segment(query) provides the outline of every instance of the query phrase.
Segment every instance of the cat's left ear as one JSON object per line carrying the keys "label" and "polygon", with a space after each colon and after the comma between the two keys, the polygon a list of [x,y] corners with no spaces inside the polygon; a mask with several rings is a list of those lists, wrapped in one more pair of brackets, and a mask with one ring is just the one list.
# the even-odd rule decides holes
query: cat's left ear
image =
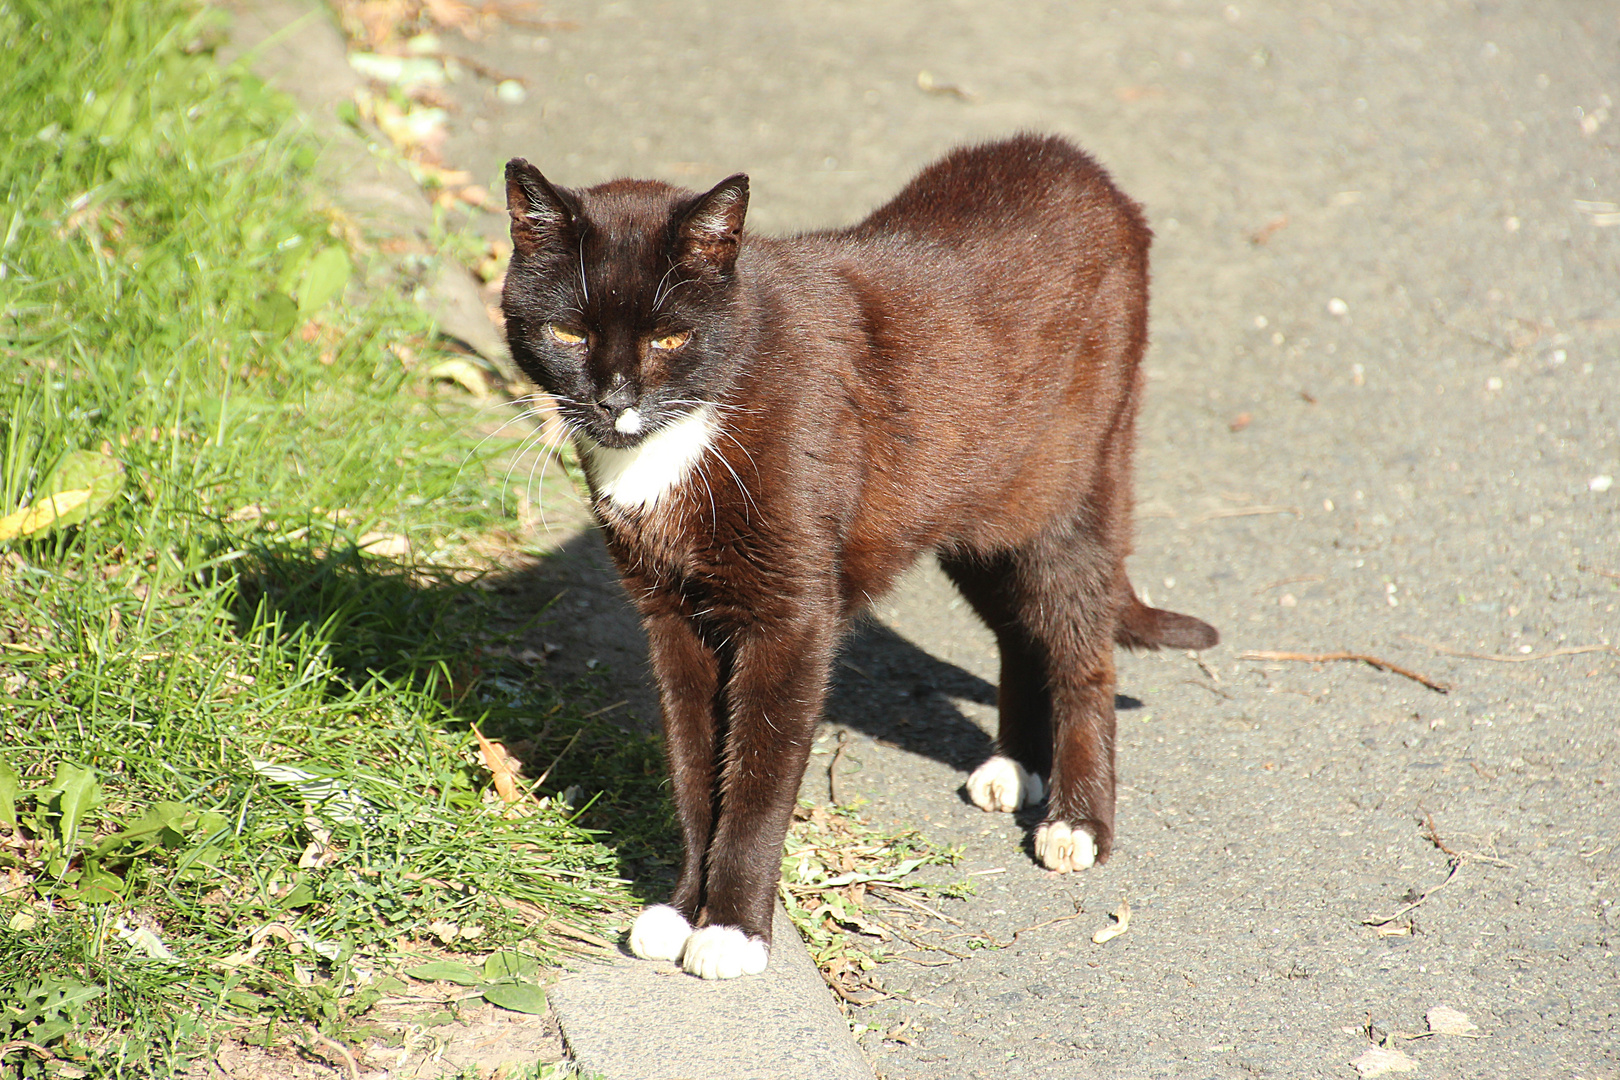
{"label": "cat's left ear", "polygon": [[721,182],[695,202],[682,220],[679,230],[679,261],[693,272],[703,276],[724,276],[731,272],[738,252],[749,195],[749,182],[746,174],[737,174]]}
{"label": "cat's left ear", "polygon": [[507,203],[511,222],[511,234],[514,250],[521,255],[530,255],[554,249],[569,250],[573,245],[579,208],[571,200],[572,193],[555,187],[532,164],[521,158],[512,158],[506,166]]}

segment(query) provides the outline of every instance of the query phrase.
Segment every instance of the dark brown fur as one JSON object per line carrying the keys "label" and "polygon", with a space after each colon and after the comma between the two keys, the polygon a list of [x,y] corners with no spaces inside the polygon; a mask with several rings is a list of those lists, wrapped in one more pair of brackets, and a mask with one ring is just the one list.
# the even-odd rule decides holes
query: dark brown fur
{"label": "dark brown fur", "polygon": [[[595,500],[609,548],[646,623],[686,858],[671,903],[694,925],[728,924],[768,941],[783,840],[826,691],[832,654],[850,618],[930,551],[996,635],[1001,653],[999,750],[1050,779],[1047,818],[1093,829],[1101,862],[1113,846],[1115,646],[1207,648],[1217,634],[1200,620],[1143,606],[1125,576],[1131,541],[1131,461],[1147,328],[1149,230],[1139,210],[1088,156],[1059,138],[1023,137],[956,151],[920,174],[897,197],[854,228],[777,240],[741,236],[747,180],[736,176],[704,196],[652,182],[620,181],[576,193],[552,187],[520,159],[507,168],[515,254],[504,297],[513,356],[561,405],[576,433],[605,446],[634,446],[611,425],[628,403],[662,424],[696,401],[718,401],[723,428],[702,468],[648,510]],[[544,328],[564,318],[591,340],[574,361],[560,355]],[[667,357],[646,343],[660,332],[691,329],[691,342]]]}

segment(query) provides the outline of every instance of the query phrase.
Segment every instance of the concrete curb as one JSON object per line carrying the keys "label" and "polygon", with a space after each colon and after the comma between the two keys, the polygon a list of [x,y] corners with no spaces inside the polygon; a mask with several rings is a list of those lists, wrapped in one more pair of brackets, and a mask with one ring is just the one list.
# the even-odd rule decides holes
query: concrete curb
{"label": "concrete curb", "polygon": [[434,256],[429,243],[435,227],[434,209],[411,174],[397,159],[378,151],[338,117],[336,105],[349,101],[365,81],[349,66],[345,43],[326,8],[304,0],[236,0],[230,7],[236,17],[229,46],[221,53],[226,62],[246,58],[255,74],[295,100],[322,148],[317,173],[323,180],[323,197],[342,210],[369,237],[404,237],[419,243],[429,256],[420,286],[419,299],[441,333],[468,346],[508,383],[519,378],[508,358],[504,341],[491,322],[472,278],[461,267]]}
{"label": "concrete curb", "polygon": [[625,955],[602,967],[566,975],[549,992],[571,1054],[584,1073],[620,1080],[871,1080],[873,1073],[780,903],[776,910],[771,964],[761,976],[709,983],[686,974],[672,963],[641,961]]}
{"label": "concrete curb", "polygon": [[[762,976],[722,982],[704,982],[670,964],[640,961],[626,954],[563,976],[548,993],[566,1044],[585,1075],[619,1080],[871,1080],[873,1072],[833,1002],[800,937],[778,905],[771,964]],[[318,169],[330,199],[372,236],[409,236],[425,242],[434,223],[433,208],[405,168],[372,148],[336,116],[335,103],[349,100],[362,81],[350,68],[343,40],[325,8],[303,0],[238,0],[230,6],[236,17],[225,61],[248,57],[256,75],[294,98],[323,147]],[[443,332],[471,346],[508,380],[516,378],[501,341],[469,276],[440,261],[424,284],[423,302]]]}

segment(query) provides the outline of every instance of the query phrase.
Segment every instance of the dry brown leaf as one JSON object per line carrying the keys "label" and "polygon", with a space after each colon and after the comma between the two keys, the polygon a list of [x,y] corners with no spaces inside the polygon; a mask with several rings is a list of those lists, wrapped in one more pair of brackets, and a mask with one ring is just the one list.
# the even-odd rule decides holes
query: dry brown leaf
{"label": "dry brown leaf", "polygon": [[1103,943],[1127,932],[1130,923],[1131,911],[1128,899],[1122,898],[1120,905],[1111,915],[1112,922],[1098,929],[1094,934],[1092,939],[1094,943]]}
{"label": "dry brown leaf", "polygon": [[1378,1047],[1372,1047],[1350,1063],[1362,1077],[1373,1077],[1395,1072],[1414,1072],[1418,1063],[1401,1051]]}
{"label": "dry brown leaf", "polygon": [[309,816],[304,819],[304,825],[310,836],[310,840],[297,863],[298,869],[321,869],[335,854],[332,844],[332,834],[317,817]]}
{"label": "dry brown leaf", "polygon": [[501,743],[486,738],[479,729],[473,728],[480,747],[480,756],[485,767],[490,771],[496,791],[503,801],[510,804],[522,800],[523,794],[518,783],[518,763]]}
{"label": "dry brown leaf", "polygon": [[357,546],[360,550],[379,557],[393,559],[407,559],[411,554],[411,545],[408,538],[397,533],[369,532],[359,538]]}
{"label": "dry brown leaf", "polygon": [[476,12],[470,5],[459,0],[425,0],[424,7],[430,19],[439,26],[447,28],[463,28],[472,24],[476,17]]}
{"label": "dry brown leaf", "polygon": [[467,360],[459,358],[450,358],[435,364],[429,371],[430,378],[453,381],[475,396],[482,397],[488,396],[489,388],[482,370]]}
{"label": "dry brown leaf", "polygon": [[1426,1018],[1429,1030],[1437,1034],[1466,1036],[1478,1032],[1478,1027],[1471,1022],[1467,1014],[1445,1006],[1438,1006],[1427,1011]]}

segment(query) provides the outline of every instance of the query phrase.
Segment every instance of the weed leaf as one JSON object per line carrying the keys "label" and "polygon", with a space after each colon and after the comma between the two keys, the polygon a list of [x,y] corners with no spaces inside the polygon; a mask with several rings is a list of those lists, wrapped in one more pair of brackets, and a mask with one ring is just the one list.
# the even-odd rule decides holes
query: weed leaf
{"label": "weed leaf", "polygon": [[349,280],[352,270],[348,254],[341,246],[330,246],[322,250],[311,259],[298,292],[298,316],[305,317],[318,310],[342,292]]}
{"label": "weed leaf", "polygon": [[78,835],[85,813],[100,801],[100,788],[93,770],[63,763],[58,766],[53,782],[41,795],[41,802],[50,807],[57,817],[57,841],[60,846],[60,857],[64,860],[71,859],[78,849]]}
{"label": "weed leaf", "polygon": [[484,978],[488,980],[515,979],[532,979],[537,977],[539,968],[535,960],[512,951],[500,951],[491,955],[484,964]]}
{"label": "weed leaf", "polygon": [[185,836],[197,823],[197,813],[186,804],[168,801],[160,801],[147,809],[141,816],[117,832],[100,841],[89,854],[100,858],[122,847],[144,841],[139,850],[146,850],[153,846],[176,847],[183,842]]}
{"label": "weed leaf", "polygon": [[546,996],[543,990],[534,984],[522,982],[503,982],[485,985],[481,988],[484,998],[491,1003],[507,1010],[529,1014],[537,1014],[544,1013],[546,1009]]}
{"label": "weed leaf", "polygon": [[[91,450],[75,449],[64,455],[42,487],[43,494],[58,497],[57,524],[65,526],[81,523],[108,505],[123,487],[124,471],[121,463],[113,457]],[[77,500],[72,510],[63,509],[60,504],[63,496],[82,492],[88,493],[82,501]]]}
{"label": "weed leaf", "polygon": [[273,339],[281,339],[286,337],[298,326],[299,309],[297,303],[287,294],[280,292],[271,292],[262,298],[257,306],[255,323],[260,330]]}
{"label": "weed leaf", "polygon": [[15,768],[8,762],[0,760],[0,821],[13,830],[17,829],[16,801],[21,789],[21,779]]}
{"label": "weed leaf", "polygon": [[474,986],[480,983],[483,977],[477,970],[468,964],[452,961],[435,961],[405,970],[405,974],[421,981],[442,981],[464,986]]}

